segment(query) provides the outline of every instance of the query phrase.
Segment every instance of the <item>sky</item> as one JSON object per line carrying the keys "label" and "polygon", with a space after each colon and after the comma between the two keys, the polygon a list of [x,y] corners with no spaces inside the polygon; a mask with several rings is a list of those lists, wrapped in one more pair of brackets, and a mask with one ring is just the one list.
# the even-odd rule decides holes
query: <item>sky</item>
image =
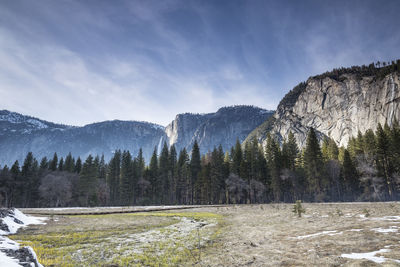
{"label": "sky", "polygon": [[0,109],[6,109],[54,122],[79,126],[95,122],[114,119],[148,121],[167,126],[179,112],[203,113],[214,112],[220,107],[242,104],[258,106],[273,111],[284,95],[297,84],[311,76],[339,67],[367,64],[378,61],[388,61],[400,58],[400,1],[394,0],[374,1],[364,0],[360,1],[254,0],[241,1],[237,0],[127,1],[3,0],[0,4]]}

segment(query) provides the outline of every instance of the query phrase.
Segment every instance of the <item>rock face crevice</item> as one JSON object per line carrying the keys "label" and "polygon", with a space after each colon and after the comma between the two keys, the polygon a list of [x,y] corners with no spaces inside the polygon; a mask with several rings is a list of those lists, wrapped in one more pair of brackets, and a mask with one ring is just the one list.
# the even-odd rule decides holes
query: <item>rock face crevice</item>
{"label": "rock face crevice", "polygon": [[[373,76],[362,76],[354,74],[343,74],[337,80],[329,77],[315,77],[308,79],[301,91],[296,93],[296,98],[291,100],[289,105],[287,105],[288,100],[282,100],[274,115],[274,124],[270,131],[273,134],[281,141],[288,137],[289,130],[293,132],[297,141],[301,147],[305,145],[307,133],[310,127],[314,128],[320,137],[327,136],[331,138],[340,146],[346,146],[350,138],[357,135],[358,131],[364,132],[369,129],[375,130],[378,123],[391,125],[396,120],[400,119],[400,93],[399,88],[400,80],[398,72],[392,72],[379,79]],[[266,131],[258,138],[263,142],[265,142]]]}

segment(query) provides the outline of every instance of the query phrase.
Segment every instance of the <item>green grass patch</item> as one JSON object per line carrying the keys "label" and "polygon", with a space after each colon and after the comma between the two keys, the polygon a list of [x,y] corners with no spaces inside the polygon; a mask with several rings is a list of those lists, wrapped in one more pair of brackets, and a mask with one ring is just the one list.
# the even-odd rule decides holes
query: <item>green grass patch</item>
{"label": "green grass patch", "polygon": [[[141,213],[97,215],[79,215],[62,217],[60,221],[41,226],[36,229],[25,229],[17,234],[9,237],[25,246],[31,246],[35,251],[40,262],[45,266],[104,266],[108,265],[125,266],[157,266],[186,265],[197,261],[199,253],[199,234],[201,241],[201,249],[205,249],[218,235],[220,231],[220,223],[224,220],[221,215],[205,212],[145,212]],[[186,232],[169,226],[179,223],[181,216],[197,221],[202,221],[213,224],[215,226],[198,229],[191,229]]]}

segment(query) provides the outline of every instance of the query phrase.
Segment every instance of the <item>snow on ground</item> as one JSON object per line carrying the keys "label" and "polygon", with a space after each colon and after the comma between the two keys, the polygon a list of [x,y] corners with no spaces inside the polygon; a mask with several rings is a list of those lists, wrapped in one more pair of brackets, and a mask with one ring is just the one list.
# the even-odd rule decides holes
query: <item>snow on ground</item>
{"label": "snow on ground", "polygon": [[298,239],[302,239],[307,238],[314,237],[322,235],[330,235],[330,236],[342,234],[344,232],[338,232],[335,230],[331,231],[325,231],[317,233],[301,236],[297,236],[296,238]]}
{"label": "snow on ground", "polygon": [[2,217],[3,223],[4,223],[8,226],[9,230],[8,232],[3,230],[0,230],[0,235],[2,235],[15,234],[18,230],[19,228],[24,227],[31,224],[45,224],[44,221],[48,218],[42,217],[35,217],[27,216],[21,212],[17,209],[13,210],[14,215],[10,215],[3,218]]}
{"label": "snow on ground", "polygon": [[[21,266],[19,260],[6,255],[6,251],[14,250],[13,251],[20,249],[19,244],[4,236],[10,234],[15,234],[21,227],[25,227],[31,224],[45,224],[44,220],[48,219],[44,217],[34,217],[28,216],[24,214],[17,209],[9,209],[7,210],[3,210],[3,218],[0,218],[0,222],[2,222],[3,230],[0,230],[0,266],[10,266],[8,267]],[[37,259],[36,255],[32,248],[28,247],[29,250],[35,259]],[[5,229],[8,228],[8,231]]]}
{"label": "snow on ground", "polygon": [[6,254],[0,251],[0,266],[15,267],[19,267],[22,265],[20,265],[18,260],[7,256]]}
{"label": "snow on ground", "polygon": [[373,228],[370,230],[381,233],[385,233],[398,232],[397,226],[390,226],[390,228],[380,228],[382,227],[377,228]]}
{"label": "snow on ground", "polygon": [[398,263],[400,263],[400,260],[395,260],[386,258],[383,256],[376,256],[376,254],[389,252],[392,250],[388,249],[379,249],[381,250],[371,252],[361,253],[341,254],[341,257],[353,259],[366,259],[372,261],[376,263],[383,263],[387,260],[392,260]]}
{"label": "snow on ground", "polygon": [[372,220],[383,221],[400,221],[400,216],[386,216],[382,217],[372,218]]}

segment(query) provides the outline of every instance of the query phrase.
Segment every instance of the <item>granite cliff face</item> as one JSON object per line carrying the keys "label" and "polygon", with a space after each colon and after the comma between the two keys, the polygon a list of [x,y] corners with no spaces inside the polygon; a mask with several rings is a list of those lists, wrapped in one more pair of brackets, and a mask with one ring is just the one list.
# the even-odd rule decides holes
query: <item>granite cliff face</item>
{"label": "granite cliff face", "polygon": [[232,107],[226,107],[219,109],[216,113],[202,114],[180,114],[176,116],[175,120],[166,127],[166,133],[169,139],[169,145],[174,144],[178,150],[185,148],[189,151],[191,150],[195,140],[197,140],[202,154],[212,150],[221,143],[224,150],[230,149],[235,143],[238,138],[242,143],[249,133],[269,117],[274,113],[274,112],[251,106],[234,106]]}
{"label": "granite cliff face", "polygon": [[399,72],[392,71],[381,77],[370,75],[363,75],[351,73],[341,75],[335,78],[327,77],[323,75],[310,78],[304,83],[300,84],[287,94],[281,102],[272,118],[263,124],[247,138],[257,136],[259,140],[265,143],[266,132],[270,132],[281,141],[288,136],[289,131],[293,132],[300,146],[305,146],[307,133],[310,127],[314,128],[320,137],[327,136],[335,140],[338,145],[346,146],[350,138],[357,135],[358,131],[364,132],[369,129],[375,130],[379,122],[383,125],[386,121],[390,126],[393,121],[400,118],[400,109]]}

